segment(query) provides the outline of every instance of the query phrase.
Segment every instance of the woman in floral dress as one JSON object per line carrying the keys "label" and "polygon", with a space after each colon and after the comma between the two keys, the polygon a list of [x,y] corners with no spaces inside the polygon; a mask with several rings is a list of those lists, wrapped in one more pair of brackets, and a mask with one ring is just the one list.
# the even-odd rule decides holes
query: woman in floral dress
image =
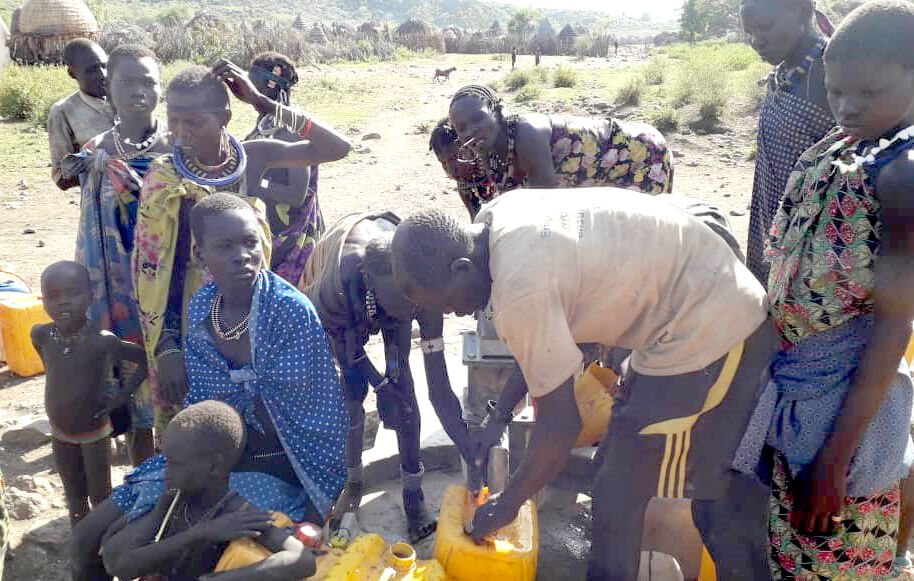
{"label": "woman in floral dress", "polygon": [[653,194],[671,192],[673,167],[671,154],[662,135],[654,128],[646,124],[609,119],[537,114],[507,115],[503,110],[500,99],[490,88],[479,85],[470,85],[458,90],[451,102],[448,116],[461,144],[474,151],[481,168],[492,178],[499,193],[519,187],[574,187],[615,186]]}
{"label": "woman in floral dress", "polygon": [[873,0],[850,14],[832,37],[824,56],[829,102],[840,126],[802,155],[789,179],[785,197],[774,220],[766,254],[770,262],[769,301],[783,344],[736,459],[739,467],[754,471],[772,484],[769,502],[769,550],[773,578],[818,581],[824,579],[883,579],[889,576],[895,554],[900,508],[899,480],[907,475],[914,453],[909,431],[914,387],[903,357],[914,315],[914,221],[910,208],[910,192],[914,185],[914,38],[914,5],[902,0]]}

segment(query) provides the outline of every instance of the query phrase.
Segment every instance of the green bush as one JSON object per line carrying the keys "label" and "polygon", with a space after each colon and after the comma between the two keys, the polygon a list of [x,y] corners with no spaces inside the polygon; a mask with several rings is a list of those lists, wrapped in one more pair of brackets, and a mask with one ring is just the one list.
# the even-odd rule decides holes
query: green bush
{"label": "green bush", "polygon": [[25,120],[36,126],[42,127],[46,126],[48,111],[55,102],[65,97],[75,89],[75,84],[63,67],[52,66],[26,67],[15,65],[8,65],[0,78],[0,116],[10,119]]}
{"label": "green bush", "polygon": [[505,76],[503,81],[508,90],[518,90],[525,87],[533,82],[533,76],[529,70],[515,70]]}
{"label": "green bush", "polygon": [[678,130],[679,124],[678,114],[677,114],[676,110],[670,107],[664,107],[664,108],[652,114],[650,118],[650,121],[653,126],[662,133],[674,132],[674,131]]}
{"label": "green bush", "polygon": [[519,90],[514,97],[514,101],[518,103],[525,103],[538,100],[542,96],[542,91],[538,86],[528,85]]}
{"label": "green bush", "polygon": [[703,93],[699,99],[699,119],[702,125],[711,126],[718,124],[722,119],[725,105],[727,100],[724,94],[714,94],[710,93]]}
{"label": "green bush", "polygon": [[717,62],[705,61],[695,58],[691,58],[681,64],[677,80],[672,89],[670,96],[672,105],[676,107],[699,101],[707,100],[706,95],[720,95],[725,101],[729,86],[727,72],[719,67]]}
{"label": "green bush", "polygon": [[535,75],[538,80],[543,83],[547,82],[549,78],[549,68],[545,67],[537,67],[533,70],[535,71]]}
{"label": "green bush", "polygon": [[554,70],[553,77],[553,86],[556,88],[571,88],[576,86],[578,78],[576,71],[568,66],[560,65]]}
{"label": "green bush", "polygon": [[642,76],[646,84],[651,85],[661,85],[666,80],[669,66],[669,61],[665,58],[658,56],[654,56],[644,68],[642,72]]}
{"label": "green bush", "polygon": [[644,88],[642,81],[639,79],[633,79],[619,90],[615,100],[623,105],[639,105]]}

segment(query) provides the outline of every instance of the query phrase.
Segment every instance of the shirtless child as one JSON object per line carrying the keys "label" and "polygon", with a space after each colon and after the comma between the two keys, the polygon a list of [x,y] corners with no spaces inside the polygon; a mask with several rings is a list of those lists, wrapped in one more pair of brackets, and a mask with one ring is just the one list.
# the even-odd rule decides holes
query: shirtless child
{"label": "shirtless child", "polygon": [[[166,581],[205,580],[236,581],[246,579],[293,581],[313,575],[316,567],[313,553],[287,531],[270,525],[270,514],[252,509],[244,499],[228,489],[229,473],[241,457],[245,441],[245,424],[235,409],[223,402],[208,400],[190,406],[177,414],[164,432],[162,447],[167,460],[166,484],[171,491],[163,495],[150,513],[127,525],[103,544],[102,555],[108,572],[122,579],[133,579],[140,576],[161,575]],[[249,566],[229,571],[213,572],[228,542],[240,538],[256,538],[258,543],[274,552],[269,558]]]}
{"label": "shirtless child", "polygon": [[[88,270],[71,260],[51,264],[42,274],[41,284],[45,309],[54,323],[35,325],[31,332],[32,341],[46,368],[45,408],[51,425],[53,454],[63,482],[71,523],[76,525],[89,511],[89,501],[94,506],[102,502],[111,491],[108,439],[112,432],[110,412],[124,405],[146,375],[146,358],[141,347],[122,340],[110,332],[100,331],[89,324],[86,315],[91,298]],[[139,366],[116,397],[107,397],[108,380],[120,361],[131,361]]]}

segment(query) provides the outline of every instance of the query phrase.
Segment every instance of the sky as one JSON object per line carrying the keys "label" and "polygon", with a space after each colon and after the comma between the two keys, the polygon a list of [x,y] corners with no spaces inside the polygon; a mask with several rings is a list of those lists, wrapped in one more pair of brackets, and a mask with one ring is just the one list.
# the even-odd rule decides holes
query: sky
{"label": "sky", "polygon": [[522,6],[532,6],[540,8],[547,8],[577,10],[591,10],[619,14],[623,13],[635,17],[641,16],[645,12],[665,20],[674,18],[675,11],[681,7],[683,0],[650,0],[642,6],[627,0],[498,0],[502,2]]}

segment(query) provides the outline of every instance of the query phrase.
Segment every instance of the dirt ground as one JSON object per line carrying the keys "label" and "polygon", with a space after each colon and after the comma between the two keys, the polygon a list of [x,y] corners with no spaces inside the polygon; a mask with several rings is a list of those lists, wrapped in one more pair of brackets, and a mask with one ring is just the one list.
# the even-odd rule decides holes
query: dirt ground
{"label": "dirt ground", "polygon": [[[495,62],[484,70],[457,70],[448,84],[431,83],[433,67],[416,72],[401,64],[380,64],[362,74],[385,75],[414,74],[428,86],[424,98],[412,103],[401,103],[377,115],[372,121],[349,132],[354,144],[371,151],[355,152],[344,160],[321,169],[320,193],[323,212],[328,224],[351,212],[391,209],[404,216],[421,209],[438,208],[466,220],[466,214],[451,184],[428,149],[428,134],[417,132],[416,121],[441,118],[455,89],[469,82],[489,81],[504,76],[507,66]],[[77,190],[61,192],[51,182],[48,168],[25,170],[20,174],[0,176],[0,192],[19,202],[0,204],[0,266],[24,277],[36,289],[41,270],[51,262],[72,257],[79,211]],[[730,125],[724,133],[711,135],[677,134],[668,137],[676,161],[675,191],[712,202],[727,211],[739,239],[745,241],[753,164],[748,158],[755,118],[746,118]],[[48,478],[50,505],[35,518],[12,521],[12,548],[16,557],[8,561],[5,580],[22,581],[68,579],[61,550],[68,527],[59,477],[54,470],[49,444],[32,447],[0,446],[0,464],[10,486],[22,475]],[[42,391],[43,378],[20,379],[0,367],[0,432],[21,416],[43,413]],[[459,349],[458,331],[471,327],[471,320],[448,320],[448,349]],[[613,67],[642,59],[640,47],[614,61],[599,61],[595,66]],[[129,468],[121,455],[112,475],[116,485]],[[23,536],[34,530],[45,533],[23,544]],[[363,134],[379,132],[380,140],[362,141]],[[35,152],[36,158],[47,158],[47,151]]]}

